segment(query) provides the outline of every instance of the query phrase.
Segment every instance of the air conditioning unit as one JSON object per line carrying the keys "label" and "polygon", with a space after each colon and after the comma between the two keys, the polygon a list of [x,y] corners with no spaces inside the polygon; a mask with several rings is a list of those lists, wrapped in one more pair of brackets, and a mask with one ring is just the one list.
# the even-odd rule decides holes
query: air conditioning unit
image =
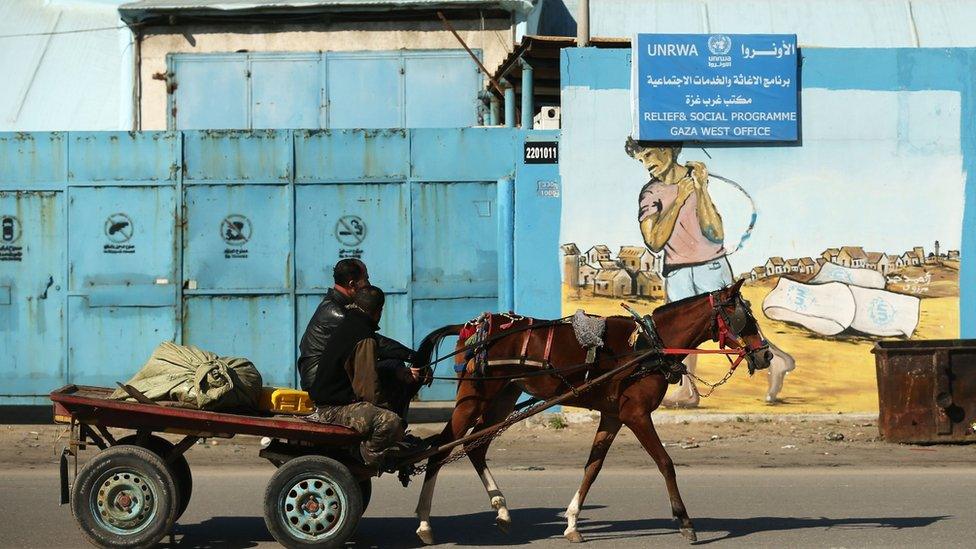
{"label": "air conditioning unit", "polygon": [[560,107],[550,106],[542,108],[535,116],[533,120],[533,129],[560,129]]}

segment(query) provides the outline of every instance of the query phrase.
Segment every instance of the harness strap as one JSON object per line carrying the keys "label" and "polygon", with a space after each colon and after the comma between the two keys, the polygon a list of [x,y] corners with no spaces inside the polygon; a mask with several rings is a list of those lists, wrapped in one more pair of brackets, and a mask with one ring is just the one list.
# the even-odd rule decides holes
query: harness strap
{"label": "harness strap", "polygon": [[550,326],[548,330],[547,338],[543,357],[543,361],[547,363],[549,362],[550,355],[551,353],[551,349],[554,337],[555,326]]}
{"label": "harness strap", "polygon": [[[520,354],[521,359],[520,361],[523,365],[527,358],[528,347],[532,331],[530,329],[526,329],[524,332],[523,342]],[[531,327],[534,322],[534,318],[529,318],[528,322],[528,326]]]}

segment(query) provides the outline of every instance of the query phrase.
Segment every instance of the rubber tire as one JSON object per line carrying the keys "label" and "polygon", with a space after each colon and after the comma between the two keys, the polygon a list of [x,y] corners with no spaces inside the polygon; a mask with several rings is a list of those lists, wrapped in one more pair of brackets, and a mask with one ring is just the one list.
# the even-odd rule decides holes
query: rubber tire
{"label": "rubber tire", "polygon": [[[176,485],[170,469],[158,455],[147,449],[132,445],[117,445],[100,452],[90,459],[79,471],[72,488],[70,503],[72,514],[85,537],[93,544],[100,547],[125,548],[148,548],[154,546],[171,531],[175,522],[179,497]],[[123,466],[137,471],[153,484],[157,507],[157,518],[145,530],[133,535],[122,535],[106,530],[99,525],[92,512],[90,503],[91,493],[99,487],[93,485],[102,474]]]}
{"label": "rubber tire", "polygon": [[[269,482],[264,495],[264,517],[267,528],[278,543],[289,549],[310,547],[328,549],[342,547],[355,532],[364,509],[360,484],[356,481],[347,467],[334,459],[322,456],[303,456],[290,460],[275,471]],[[296,538],[289,533],[290,528],[281,521],[278,505],[280,494],[294,486],[300,476],[312,472],[328,478],[345,497],[347,504],[344,521],[338,528],[337,533],[327,540],[321,542]]]}
{"label": "rubber tire", "polygon": [[362,501],[362,508],[364,514],[368,507],[371,497],[371,478],[367,478],[358,482],[358,484],[360,489]]}
{"label": "rubber tire", "polygon": [[[193,483],[191,469],[183,453],[172,463],[168,463],[176,483],[180,498],[176,520],[182,516],[188,506],[192,493]],[[174,447],[172,443],[156,435],[150,435],[145,446],[138,444],[138,435],[133,434],[118,440],[117,444],[127,444],[141,446],[154,452],[162,458],[170,452]]]}

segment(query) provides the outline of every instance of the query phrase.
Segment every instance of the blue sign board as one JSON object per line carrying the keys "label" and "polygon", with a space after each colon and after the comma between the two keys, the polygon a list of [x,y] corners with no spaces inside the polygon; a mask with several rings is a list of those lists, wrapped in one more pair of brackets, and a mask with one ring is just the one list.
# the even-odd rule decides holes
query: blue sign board
{"label": "blue sign board", "polygon": [[684,141],[793,141],[798,140],[798,61],[795,35],[757,34],[638,34],[633,42],[633,66],[634,137],[639,140]]}

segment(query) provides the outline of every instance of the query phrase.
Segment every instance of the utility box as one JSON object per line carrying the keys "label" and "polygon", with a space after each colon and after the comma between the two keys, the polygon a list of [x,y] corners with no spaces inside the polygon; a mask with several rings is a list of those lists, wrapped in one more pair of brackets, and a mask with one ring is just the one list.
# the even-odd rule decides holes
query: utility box
{"label": "utility box", "polygon": [[871,351],[875,354],[879,396],[879,431],[887,442],[932,443],[976,441],[976,339],[954,340],[881,341]]}

